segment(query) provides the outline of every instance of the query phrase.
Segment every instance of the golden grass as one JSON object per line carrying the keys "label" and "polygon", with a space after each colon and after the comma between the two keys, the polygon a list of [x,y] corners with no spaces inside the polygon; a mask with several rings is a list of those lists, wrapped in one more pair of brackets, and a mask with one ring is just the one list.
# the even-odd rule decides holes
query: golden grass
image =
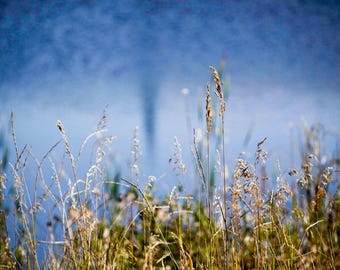
{"label": "golden grass", "polygon": [[[267,137],[259,142],[253,160],[237,159],[231,176],[227,178],[226,172],[224,138],[224,124],[225,104],[220,76],[214,67],[210,67],[216,86],[216,92],[220,107],[220,135],[210,131],[219,123],[214,119],[213,108],[209,84],[205,93],[206,109],[206,145],[194,138],[193,150],[196,167],[196,184],[203,195],[194,196],[186,192],[184,188],[188,170],[182,159],[181,148],[178,138],[174,138],[174,153],[170,160],[179,183],[171,189],[164,200],[154,195],[158,179],[150,175],[144,188],[140,184],[140,144],[137,128],[134,132],[131,153],[130,178],[121,177],[119,172],[111,178],[106,172],[105,154],[115,137],[105,135],[107,115],[105,110],[96,130],[85,139],[77,155],[74,154],[61,121],[57,120],[57,127],[61,134],[61,140],[52,146],[40,161],[35,158],[27,146],[20,149],[16,140],[13,114],[11,115],[12,133],[16,157],[7,175],[4,168],[0,169],[0,201],[13,199],[15,206],[10,214],[0,209],[0,269],[211,269],[340,269],[340,198],[338,170],[339,160],[323,151],[320,130],[316,126],[305,129],[306,139],[301,148],[302,160],[301,169],[292,168],[282,172],[278,161],[276,177],[268,176],[266,164],[268,157],[265,148]],[[83,150],[91,139],[95,141],[94,160],[85,173],[78,171],[78,163]],[[53,153],[62,143],[65,155],[59,160],[53,158]],[[42,239],[37,226],[42,219],[46,224],[46,238]],[[14,197],[4,190],[12,176],[14,180]],[[28,175],[27,171],[34,163],[37,171],[33,182]],[[216,147],[222,154],[222,161],[210,150],[215,141]],[[9,239],[8,226],[15,226],[15,239]],[[217,163],[221,169],[220,176],[214,171]],[[335,192],[329,189],[330,184],[335,183]],[[9,224],[9,214],[14,221]],[[220,181],[220,185],[214,183]]]}

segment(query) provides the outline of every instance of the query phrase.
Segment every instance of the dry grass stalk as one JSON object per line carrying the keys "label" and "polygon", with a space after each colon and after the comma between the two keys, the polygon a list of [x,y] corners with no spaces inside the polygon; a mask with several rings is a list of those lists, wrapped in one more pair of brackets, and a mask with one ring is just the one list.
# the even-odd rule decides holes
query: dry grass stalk
{"label": "dry grass stalk", "polygon": [[30,152],[26,145],[25,145],[20,153],[19,153],[14,125],[14,115],[12,111],[11,116],[11,127],[12,135],[16,153],[16,161],[14,167],[11,163],[10,166],[12,169],[14,177],[14,187],[16,208],[15,213],[15,223],[18,219],[19,224],[22,226],[23,233],[18,232],[19,236],[23,238],[19,241],[25,242],[27,251],[29,255],[26,262],[29,267],[35,268],[39,268],[39,263],[37,254],[36,223],[36,212],[42,209],[41,206],[36,203],[36,190],[34,190],[34,199],[32,200],[29,190],[29,186],[26,180],[24,171],[27,165],[30,156]]}
{"label": "dry grass stalk", "polygon": [[14,114],[15,113],[11,112],[11,124],[12,136],[15,149],[15,151],[17,159],[19,159],[19,153],[17,144],[16,137],[14,130]]}
{"label": "dry grass stalk", "polygon": [[[210,135],[212,126],[213,118],[213,113],[211,101],[210,90],[210,86],[211,85],[207,84],[206,91],[206,117],[207,139],[207,173],[206,171],[207,177],[207,181],[205,190],[207,194],[206,195],[206,201],[208,209],[208,213],[209,223],[210,232],[212,235],[212,224],[211,203],[211,199],[212,191],[211,193],[212,186],[211,182],[210,163]],[[212,248],[209,248],[209,263],[211,266],[212,262]]]}
{"label": "dry grass stalk", "polygon": [[216,85],[216,89],[215,92],[219,99],[220,103],[220,113],[223,118],[226,108],[224,98],[224,96],[223,92],[222,85],[220,78],[216,69],[212,66],[210,66],[211,71]]}
{"label": "dry grass stalk", "polygon": [[[223,165],[222,163],[223,177],[223,205],[224,217],[228,216],[227,215],[227,198],[226,171],[226,167],[225,148],[224,119],[225,111],[226,107],[224,99],[224,97],[221,80],[216,69],[212,66],[210,66],[211,71],[215,81],[216,87],[215,93],[216,93],[219,99],[220,105],[221,125],[222,147],[222,159]],[[225,236],[224,246],[225,256],[227,256],[227,240],[228,236],[227,225],[225,221],[224,223],[224,238]],[[225,258],[224,263],[224,269],[228,268],[227,267],[227,261]]]}
{"label": "dry grass stalk", "polygon": [[[81,147],[77,159],[73,158],[63,125],[60,121],[56,122],[66,149],[59,167],[50,154],[58,145],[58,141],[39,161],[28,147],[18,148],[14,130],[14,117],[12,113],[12,134],[15,147],[15,165],[10,164],[14,180],[15,205],[14,228],[17,237],[15,249],[7,260],[13,260],[12,268],[33,269],[45,268],[52,269],[172,269],[276,269],[339,269],[340,256],[338,231],[340,218],[340,207],[339,190],[335,194],[328,185],[334,181],[333,173],[339,173],[337,157],[324,158],[319,135],[308,130],[307,151],[303,151],[301,171],[295,169],[283,174],[277,162],[278,177],[269,183],[275,185],[273,190],[262,184],[267,178],[265,171],[266,151],[262,148],[266,138],[258,143],[253,162],[239,158],[233,172],[231,187],[226,186],[225,159],[215,158],[225,183],[216,194],[214,211],[206,213],[211,199],[208,195],[210,162],[209,139],[212,122],[210,89],[207,85],[206,100],[206,119],[208,146],[208,162],[207,171],[194,133],[194,151],[196,165],[206,196],[206,205],[202,204],[200,197],[193,202],[191,196],[183,196],[180,187],[174,187],[169,197],[161,202],[155,198],[153,193],[156,177],[150,176],[144,190],[140,189],[138,184],[125,179],[110,181],[107,177],[103,164],[105,145],[111,142],[114,137],[103,137],[101,133],[105,129],[106,115],[105,111],[96,131],[88,136]],[[73,174],[77,172],[78,161],[85,145],[96,134],[98,139],[92,152],[90,167],[83,176],[75,175],[75,181],[67,176],[64,159],[71,159]],[[182,161],[181,146],[175,137],[172,161],[176,172],[185,178],[185,167]],[[42,235],[36,228],[36,214],[41,212],[43,205],[47,213],[47,230],[46,241],[41,239]],[[32,158],[37,169],[34,185],[25,172]],[[292,192],[285,177],[297,177],[301,193]],[[218,97],[223,99],[222,86],[216,70],[212,69]],[[135,134],[132,159],[132,164],[138,164],[139,142]],[[122,189],[109,195],[105,193],[105,183],[119,185]],[[46,262],[38,261],[38,251],[41,246],[44,251]],[[224,139],[224,111],[221,105],[222,127],[221,132]],[[44,160],[49,160],[50,171],[45,175]],[[6,176],[0,170],[0,185],[6,181]],[[0,208],[0,226],[6,217]],[[8,265],[0,255],[0,268]],[[307,202],[303,205],[297,205],[302,200]],[[52,172],[51,182],[46,181]],[[221,147],[224,155],[224,140]],[[138,179],[134,172],[131,178]],[[38,181],[43,190],[37,188]],[[220,216],[223,221],[217,223]],[[288,200],[292,200],[291,208]]]}
{"label": "dry grass stalk", "polygon": [[210,132],[211,132],[213,116],[211,101],[210,91],[210,87],[208,83],[207,85],[206,96],[206,119],[207,133],[209,137]]}
{"label": "dry grass stalk", "polygon": [[59,120],[58,119],[56,123],[58,128],[62,135],[64,142],[65,146],[65,150],[70,159],[73,172],[74,179],[76,182],[76,165],[75,160],[70,148],[70,145],[67,138],[66,133],[64,129],[64,127],[61,121]]}
{"label": "dry grass stalk", "polygon": [[181,175],[185,175],[186,171],[186,167],[183,161],[182,152],[182,148],[180,143],[179,142],[177,137],[175,135],[173,143],[173,159],[172,157],[169,161],[173,164],[173,170],[176,174],[177,176]]}
{"label": "dry grass stalk", "polygon": [[206,205],[208,205],[208,200],[209,202],[207,187],[206,174],[204,173],[204,169],[202,160],[200,156],[199,151],[197,144],[197,133],[195,129],[193,130],[194,134],[194,144],[192,148],[192,152],[195,158],[195,162],[196,168],[198,172],[199,176],[201,180],[205,195]]}
{"label": "dry grass stalk", "polygon": [[138,186],[139,185],[134,184],[130,181],[124,178],[121,178],[122,182],[123,181],[132,187],[140,193],[145,203],[147,208],[151,214],[153,221],[155,221],[155,225],[160,236],[164,244],[165,243],[166,243],[165,247],[166,247],[169,253],[169,255],[174,264],[176,268],[176,269],[180,269],[180,268],[170,248],[168,243],[165,238],[162,229],[160,228],[160,224],[158,223],[154,214],[153,208],[145,194]]}
{"label": "dry grass stalk", "polygon": [[130,171],[131,176],[138,184],[139,178],[139,174],[140,174],[138,162],[141,155],[142,154],[140,145],[139,134],[139,129],[137,125],[134,130],[133,137],[133,145],[130,154],[131,154],[132,162],[131,160]]}

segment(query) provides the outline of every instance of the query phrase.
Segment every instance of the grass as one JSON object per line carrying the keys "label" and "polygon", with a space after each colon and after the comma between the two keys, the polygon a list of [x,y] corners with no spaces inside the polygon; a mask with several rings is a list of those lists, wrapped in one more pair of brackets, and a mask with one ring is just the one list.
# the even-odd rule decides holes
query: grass
{"label": "grass", "polygon": [[[321,125],[305,126],[300,149],[302,163],[300,169],[292,168],[282,171],[277,161],[275,177],[268,177],[266,163],[268,156],[265,148],[267,137],[258,143],[253,160],[248,160],[241,156],[237,159],[231,176],[227,176],[224,137],[224,116],[226,108],[220,75],[215,68],[211,67],[212,76],[215,82],[217,99],[220,105],[217,115],[214,111],[216,100],[210,94],[209,84],[205,95],[206,107],[206,130],[204,140],[199,141],[195,130],[192,150],[196,168],[196,181],[199,191],[198,195],[188,194],[182,184],[187,176],[187,168],[183,162],[179,140],[174,138],[174,155],[170,160],[175,176],[181,180],[162,200],[155,193],[158,179],[150,175],[145,186],[140,185],[140,144],[137,127],[134,133],[129,178],[120,176],[119,172],[111,177],[106,173],[105,155],[115,137],[105,135],[107,116],[105,110],[95,131],[87,137],[76,155],[69,143],[63,123],[58,120],[56,124],[62,138],[49,149],[41,160],[37,160],[27,145],[22,148],[17,145],[13,113],[11,119],[12,135],[16,157],[14,163],[7,163],[8,150],[3,152],[0,174],[0,233],[0,269],[230,269],[340,269],[340,216],[339,157],[327,155],[322,146],[325,133]],[[93,160],[84,176],[78,171],[79,161],[84,150],[93,139]],[[3,202],[12,200],[14,206],[11,211],[5,211]],[[5,192],[5,183],[9,183],[9,178],[14,180],[12,192]],[[54,159],[54,153],[62,147],[64,153],[59,161]],[[45,237],[41,239],[41,222],[44,222]],[[14,239],[9,237],[8,228],[14,228]],[[35,170],[35,177],[28,177],[27,171]]]}

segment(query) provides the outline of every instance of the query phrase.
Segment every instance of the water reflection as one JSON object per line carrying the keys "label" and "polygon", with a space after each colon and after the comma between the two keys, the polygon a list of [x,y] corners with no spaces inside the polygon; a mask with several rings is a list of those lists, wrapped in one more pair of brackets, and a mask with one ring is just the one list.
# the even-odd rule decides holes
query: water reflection
{"label": "water reflection", "polygon": [[[170,137],[184,133],[180,120],[188,114],[183,111],[179,90],[186,86],[192,91],[190,114],[195,114],[199,89],[204,87],[209,78],[209,64],[218,65],[222,57],[227,54],[227,72],[231,77],[231,92],[228,117],[230,141],[234,141],[235,152],[241,151],[242,139],[251,123],[255,122],[254,134],[260,139],[264,135],[278,138],[279,144],[286,139],[285,131],[289,121],[299,122],[302,116],[310,120],[317,119],[336,129],[340,126],[335,118],[339,111],[339,35],[337,35],[339,22],[339,4],[320,2],[306,4],[302,1],[289,1],[279,5],[252,1],[199,3],[195,1],[177,2],[163,2],[153,1],[142,4],[138,1],[118,1],[42,2],[33,0],[24,2],[16,1],[3,2],[0,14],[0,103],[4,111],[14,110],[21,121],[18,125],[27,125],[23,116],[29,115],[36,127],[28,130],[32,133],[43,124],[46,139],[52,131],[55,120],[63,116],[83,134],[88,118],[94,118],[108,104],[112,109],[113,123],[121,123],[115,131],[125,138],[128,131],[132,134],[133,126],[137,125],[144,129],[149,153],[156,143],[163,146],[171,142]],[[22,129],[21,136],[33,145],[42,145],[26,130]]]}
{"label": "water reflection", "polygon": [[152,145],[153,146],[155,142],[155,136],[156,128],[155,130],[156,122],[157,101],[158,91],[159,89],[155,83],[156,82],[146,80],[143,84],[142,87],[142,105],[143,117],[144,121],[143,122],[143,126],[145,127],[146,133],[147,146],[149,151],[151,152],[152,155],[153,149]]}

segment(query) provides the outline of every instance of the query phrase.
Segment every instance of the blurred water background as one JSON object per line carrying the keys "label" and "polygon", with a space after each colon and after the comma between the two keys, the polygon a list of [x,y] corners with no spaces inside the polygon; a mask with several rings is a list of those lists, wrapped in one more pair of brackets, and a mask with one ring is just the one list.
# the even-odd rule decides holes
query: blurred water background
{"label": "blurred water background", "polygon": [[[114,160],[111,173],[119,169],[128,176],[134,126],[139,126],[141,147],[141,178],[146,179],[149,174],[158,177],[169,170],[168,161],[173,152],[173,139],[175,135],[182,145],[184,161],[192,166],[190,147],[192,143],[192,128],[204,128],[204,123],[199,121],[199,100],[203,100],[203,92],[207,83],[211,81],[209,66],[226,64],[222,78],[226,86],[230,85],[226,116],[227,161],[231,169],[240,151],[254,152],[257,142],[268,136],[266,147],[272,160],[280,159],[285,167],[296,165],[293,157],[298,153],[297,129],[302,121],[322,123],[331,137],[327,143],[334,150],[339,130],[340,87],[339,48],[340,6],[338,1],[156,1],[0,1],[0,108],[2,129],[9,133],[8,125],[10,112],[14,112],[17,141],[20,148],[27,144],[39,160],[60,137],[56,124],[57,118],[63,122],[72,147],[76,152],[87,135],[94,130],[103,110],[107,105],[108,119],[108,133],[118,137],[112,144],[110,156]],[[162,185],[171,187],[174,181],[170,175]],[[9,159],[15,163],[15,154],[11,145]],[[187,97],[182,94],[182,88],[190,89]],[[82,170],[86,171],[88,163],[84,162]],[[11,143],[10,134],[6,141]]]}

